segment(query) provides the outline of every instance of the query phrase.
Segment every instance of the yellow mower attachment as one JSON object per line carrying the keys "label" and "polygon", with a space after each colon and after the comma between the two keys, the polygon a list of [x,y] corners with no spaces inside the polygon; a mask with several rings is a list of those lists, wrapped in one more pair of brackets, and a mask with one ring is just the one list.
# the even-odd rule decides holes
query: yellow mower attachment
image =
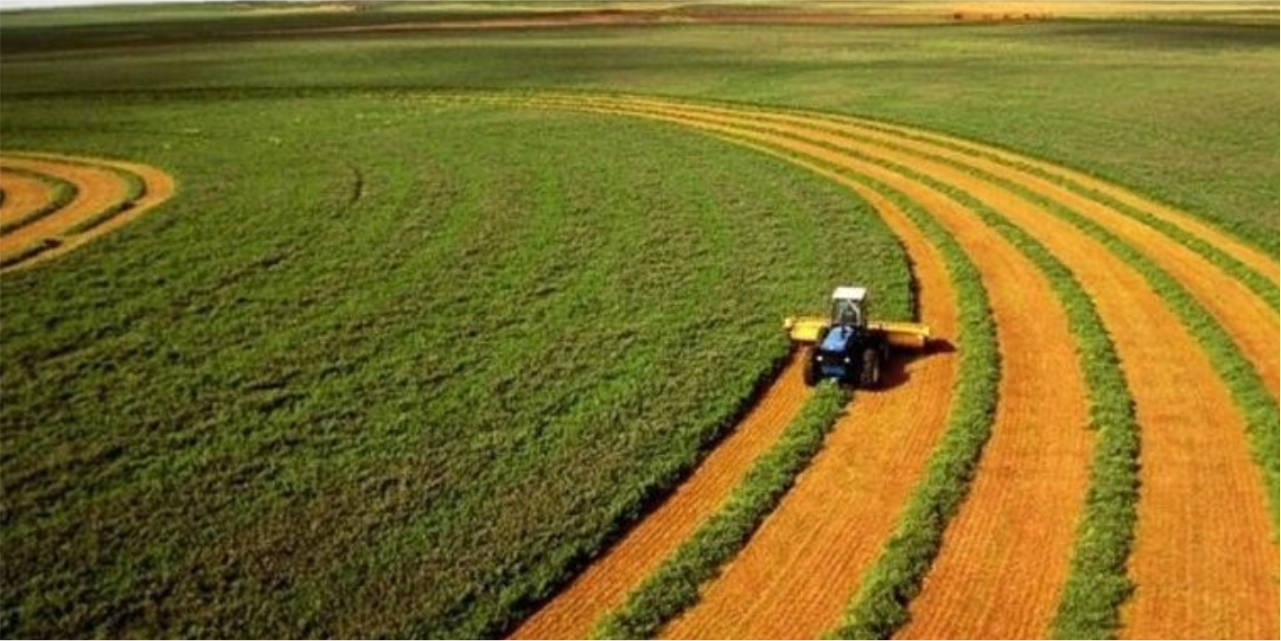
{"label": "yellow mower attachment", "polygon": [[788,333],[789,339],[796,343],[807,344],[816,342],[821,332],[829,326],[828,319],[821,317],[807,317],[793,318],[789,317],[784,320],[784,328]]}
{"label": "yellow mower attachment", "polygon": [[932,333],[928,325],[918,323],[894,321],[869,321],[868,328],[873,331],[880,331],[884,332],[891,347],[908,351],[922,351],[926,350]]}
{"label": "yellow mower attachment", "polygon": [[[917,323],[897,321],[868,321],[867,328],[872,331],[885,333],[888,344],[893,348],[906,351],[924,351],[929,343],[931,331],[928,325]],[[815,343],[822,332],[830,326],[830,322],[827,318],[814,316],[784,318],[784,327],[791,341],[801,345],[807,345]]]}

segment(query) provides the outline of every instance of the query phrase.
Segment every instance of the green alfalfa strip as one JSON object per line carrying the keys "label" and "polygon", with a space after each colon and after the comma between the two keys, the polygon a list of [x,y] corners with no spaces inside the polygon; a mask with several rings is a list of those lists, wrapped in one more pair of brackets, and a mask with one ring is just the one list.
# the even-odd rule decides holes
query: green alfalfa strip
{"label": "green alfalfa strip", "polygon": [[700,586],[717,575],[724,564],[736,555],[763,520],[773,509],[819,449],[824,438],[843,411],[849,397],[847,392],[831,382],[823,382],[806,402],[800,413],[786,427],[778,442],[758,459],[715,514],[711,516],[631,594],[621,607],[605,614],[592,631],[593,638],[628,639],[652,638],[665,623],[698,601]]}
{"label": "green alfalfa strip", "polygon": [[41,181],[49,186],[52,194],[50,200],[37,209],[17,219],[0,223],[0,235],[7,234],[24,226],[28,225],[53,213],[64,207],[76,197],[78,191],[74,184],[59,178],[20,168],[12,167],[4,167],[5,171],[26,176]]}

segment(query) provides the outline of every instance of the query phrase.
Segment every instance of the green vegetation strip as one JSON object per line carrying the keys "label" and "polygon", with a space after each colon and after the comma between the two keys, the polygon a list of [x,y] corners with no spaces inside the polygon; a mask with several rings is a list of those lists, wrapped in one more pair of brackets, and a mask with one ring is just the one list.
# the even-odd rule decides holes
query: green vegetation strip
{"label": "green vegetation strip", "polygon": [[1077,536],[1067,581],[1049,634],[1055,638],[1113,638],[1120,625],[1118,608],[1131,592],[1132,584],[1126,574],[1126,564],[1134,537],[1139,484],[1140,435],[1134,409],[1134,401],[1124,377],[1114,345],[1091,298],[1067,266],[1038,241],[979,200],[965,192],[902,167],[886,163],[889,167],[944,193],[971,210],[1033,262],[1046,277],[1063,304],[1087,388],[1090,427],[1097,432],[1085,504],[1077,528]]}
{"label": "green vegetation strip", "polygon": [[733,557],[788,490],[819,449],[825,436],[842,413],[850,396],[841,387],[826,381],[818,387],[798,416],[793,419],[775,445],[758,459],[717,513],[708,518],[695,533],[631,594],[623,606],[606,614],[597,624],[592,633],[593,638],[618,639],[652,638],[665,623],[697,601],[701,585],[716,576],[722,566]]}
{"label": "green vegetation strip", "polygon": [[126,185],[126,195],[122,200],[112,203],[102,210],[80,221],[66,230],[66,234],[72,235],[84,233],[94,228],[112,218],[118,214],[131,208],[145,193],[145,183],[142,178],[130,172],[114,168],[107,168],[117,174]]}
{"label": "green vegetation strip", "polygon": [[[1067,176],[1048,171],[1028,162],[1003,156],[995,152],[932,136],[904,131],[885,125],[859,119],[848,119],[817,114],[807,114],[829,122],[859,125],[874,130],[934,145],[981,158],[1034,175],[1132,218],[1154,229],[1191,250],[1246,286],[1268,305],[1275,308],[1281,305],[1281,290],[1270,280],[1223,250],[1169,221],[1096,190],[1090,188]],[[972,172],[976,169],[939,156],[931,156]],[[873,141],[906,151],[920,153],[891,143]],[[1225,229],[1230,235],[1239,236],[1235,230]],[[1243,239],[1247,245],[1251,242]]]}
{"label": "green vegetation strip", "polygon": [[50,200],[37,209],[17,219],[11,220],[0,224],[0,235],[9,233],[49,215],[65,206],[74,199],[78,192],[74,184],[59,178],[19,168],[5,167],[4,171],[29,177],[45,183],[51,188],[51,196]]}

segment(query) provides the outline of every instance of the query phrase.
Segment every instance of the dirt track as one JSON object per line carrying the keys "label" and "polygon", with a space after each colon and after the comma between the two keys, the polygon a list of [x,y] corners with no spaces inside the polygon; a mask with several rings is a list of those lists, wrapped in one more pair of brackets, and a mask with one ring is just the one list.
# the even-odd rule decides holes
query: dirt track
{"label": "dirt track", "polygon": [[[128,162],[47,154],[25,153],[5,155],[2,161],[3,165],[67,181],[77,188],[76,196],[62,208],[0,236],[0,259],[17,256],[34,245],[47,242],[49,248],[4,267],[5,272],[24,268],[64,254],[128,223],[170,197],[175,189],[172,178],[155,168]],[[144,187],[142,195],[132,202],[127,202],[131,192],[125,175],[131,175],[141,180]],[[120,210],[87,230],[77,231],[74,227],[86,221],[103,215],[110,210]],[[5,172],[7,191],[9,177],[16,174]]]}
{"label": "dirt track", "polygon": [[[963,151],[934,144],[924,132],[823,119],[646,100],[548,97],[540,106],[618,113],[682,124],[882,180],[914,198],[954,232],[983,272],[1007,365],[996,427],[968,500],[947,533],[945,546],[913,608],[914,621],[902,635],[993,636],[1044,634],[1061,586],[1089,455],[1077,390],[1076,411],[1044,408],[1037,382],[1012,382],[1013,372],[1057,382],[1073,364],[1070,336],[1031,268],[1010,256],[973,215],[903,173],[867,160],[902,165],[969,194],[1040,241],[1071,269],[1093,300],[1115,342],[1144,433],[1140,523],[1130,571],[1139,588],[1124,611],[1127,636],[1276,636],[1277,563],[1259,470],[1250,459],[1241,416],[1200,345],[1137,272],[1096,241],[1010,189],[1006,182],[1025,187],[1099,223],[1139,250],[1189,290],[1228,331],[1275,395],[1277,316],[1232,277],[1180,244],[1099,203],[1027,174],[1014,164],[1051,166],[972,145]],[[907,415],[879,411],[878,395],[864,395],[802,478],[722,576],[706,588],[703,601],[665,631],[672,636],[811,636],[828,628],[857,585],[858,573],[883,542],[887,526],[875,524],[877,513],[892,520],[916,475],[913,461],[878,458],[891,442],[895,458],[930,446],[929,430],[913,424],[929,401]],[[1182,227],[1275,281],[1276,261],[1210,230],[1203,224],[1114,187],[1059,172]],[[921,391],[904,387],[885,395],[887,404]],[[1052,355],[1020,360],[1030,346]],[[1037,409],[1063,424],[1035,421]],[[912,384],[936,379],[913,375]]]}

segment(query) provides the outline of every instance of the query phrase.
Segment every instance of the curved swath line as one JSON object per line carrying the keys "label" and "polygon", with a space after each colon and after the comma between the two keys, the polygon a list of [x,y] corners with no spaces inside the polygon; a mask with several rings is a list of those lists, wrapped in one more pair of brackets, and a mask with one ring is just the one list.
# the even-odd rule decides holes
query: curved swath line
{"label": "curved swath line", "polygon": [[[902,497],[907,494],[943,426],[950,401],[955,357],[950,354],[938,354],[906,366],[907,382],[892,392],[862,395],[850,416],[837,425],[812,466],[841,465],[852,450],[864,448],[863,421],[881,432],[881,449],[875,453],[878,468],[866,467],[861,473]],[[612,585],[606,590],[583,587],[604,584],[609,571],[603,567],[615,565],[656,565],[683,541],[683,536],[670,539],[661,549],[627,545],[627,539],[606,554],[567,589],[557,595],[514,632],[514,637],[572,638],[584,636],[597,617],[621,603],[627,593],[643,579],[646,573],[628,573],[627,580]],[[899,238],[911,260],[918,285],[918,307],[940,335],[955,336],[956,314],[954,295],[940,256],[916,228],[890,200],[858,183],[816,167],[808,167],[855,190],[876,209]],[[632,532],[669,527],[690,531],[716,508],[719,500],[700,510],[681,515],[684,523],[653,527],[650,516]],[[797,386],[800,374],[795,368],[780,377],[773,387]],[[888,531],[897,502],[887,501],[884,517],[877,520],[877,525]],[[702,467],[681,487],[668,502],[679,501],[686,488],[703,471]],[[913,424],[906,440],[893,432],[894,426]],[[863,557],[875,554],[877,541],[866,541]],[[844,600],[844,594],[835,594],[829,605],[838,611]],[[825,485],[816,489],[841,491],[840,487]],[[742,461],[743,472],[754,457]],[[633,557],[625,563],[614,559]],[[821,543],[822,536],[809,539]],[[720,453],[719,447],[708,460]]]}
{"label": "curved swath line", "polygon": [[[1015,199],[1005,198],[992,206],[1037,239],[1069,267],[1093,299],[1115,341],[1127,379],[1135,397],[1139,422],[1144,428],[1144,489],[1132,572],[1139,585],[1133,604],[1126,611],[1130,634],[1141,636],[1220,635],[1275,636],[1276,617],[1263,614],[1276,609],[1277,587],[1268,569],[1277,566],[1277,550],[1268,540],[1270,530],[1261,485],[1247,454],[1243,423],[1207,357],[1169,309],[1135,270],[1078,230]],[[969,176],[956,176],[950,181],[966,190],[980,188],[991,198],[991,187]],[[724,132],[755,141],[763,135],[749,124],[737,131],[727,127]],[[669,111],[662,116],[701,125],[725,120],[675,115]],[[655,111],[637,106],[636,115],[653,116]],[[860,146],[835,138],[833,145]],[[822,130],[805,135],[823,137]],[[859,147],[860,154],[877,151]]]}
{"label": "curved swath line", "polygon": [[[1092,207],[1104,206],[1108,217],[1128,218],[1136,224],[1145,224],[1130,213],[1109,204],[1109,200],[1168,224],[1222,252],[1274,284],[1281,282],[1281,267],[1276,258],[1193,216],[1148,199],[1115,185],[1081,172],[993,146],[925,130],[850,116],[789,110],[770,111],[760,108],[741,109],[638,97],[628,100],[629,104],[649,104],[665,106],[690,106],[701,110],[741,116],[757,115],[781,122],[792,122],[827,130],[859,133],[863,135],[884,134],[883,140],[893,140],[897,144],[919,148],[911,143],[922,143],[934,153],[948,151],[959,154],[975,168],[999,165],[998,173],[1004,174],[1019,182],[1032,182],[1047,186],[1058,194],[1069,193],[1077,199],[1094,200]],[[1164,229],[1151,229],[1168,236]],[[1102,195],[1104,199],[1097,199],[1091,194]],[[1045,194],[1059,200],[1058,196]]]}
{"label": "curved swath line", "polygon": [[53,190],[51,186],[36,177],[0,169],[0,187],[3,187],[4,199],[0,204],[0,225],[5,225],[22,220],[34,212],[38,211],[53,199]]}
{"label": "curved swath line", "polygon": [[512,632],[511,639],[557,639],[586,637],[600,614],[621,605],[630,592],[694,532],[696,527],[724,501],[758,456],[771,446],[811,394],[801,381],[802,362],[792,359],[749,412],[680,485],[657,508],[638,523],[553,598]]}
{"label": "curved swath line", "polygon": [[910,137],[919,136],[925,140],[972,151],[977,155],[989,157],[1001,163],[1063,182],[1080,195],[1100,194],[1122,205],[1170,224],[1241,262],[1257,274],[1276,284],[1281,283],[1281,267],[1276,258],[1216,227],[1187,213],[1167,206],[1085,173],[1000,149],[957,138],[920,130],[915,130],[850,118],[849,120],[870,127],[883,127],[890,131],[897,131]]}
{"label": "curved swath line", "polygon": [[[944,194],[878,166],[848,158],[819,147],[790,144],[790,150],[819,158],[906,194],[947,227],[975,261],[990,297],[1002,362],[1000,397],[992,437],[975,491],[980,504],[1011,508],[979,512],[974,530],[1003,530],[1006,536],[987,540],[995,548],[1038,558],[1042,570],[1019,583],[990,581],[983,602],[1019,602],[1025,616],[1010,615],[980,632],[1000,636],[1038,636],[1049,624],[1066,571],[1088,473],[1089,440],[1082,380],[1065,315],[1047,281],[1021,253],[990,228],[972,224],[973,214]],[[723,576],[706,590],[703,601],[663,632],[667,637],[813,637],[832,624],[895,523],[905,493],[878,506],[874,501],[888,496],[882,477],[903,476],[909,483],[917,477],[895,469],[872,470],[875,477],[852,483],[845,468],[856,463],[866,469],[864,450],[899,446],[912,423],[909,415],[894,421],[859,415],[862,405],[855,404],[853,422],[868,421],[851,431],[849,448],[841,452],[834,436],[823,459],[818,458]],[[1013,467],[1039,492],[1030,496],[1005,491],[1010,475],[981,474],[985,467],[998,473]],[[757,142],[788,145],[783,139],[752,136]],[[851,495],[835,498],[834,487]],[[870,430],[873,419],[884,431]]]}
{"label": "curved swath line", "polygon": [[[744,115],[735,113],[736,122],[750,126],[744,117],[769,130],[815,141],[843,141],[874,146],[894,154],[907,167],[930,161],[936,167],[945,162],[1000,188],[1011,184],[1065,207],[1104,226],[1128,244],[1140,249],[1185,287],[1223,327],[1256,371],[1276,401],[1281,383],[1281,322],[1276,311],[1242,283],[1184,245],[1131,217],[1032,174],[979,157],[912,139],[896,138],[881,131],[820,120],[817,125],[806,122],[804,118],[788,115],[776,116],[755,112]],[[674,109],[693,115],[732,113],[723,107],[706,109],[682,104]],[[644,99],[644,106],[663,103]],[[801,133],[801,126],[810,134]]]}
{"label": "curved swath line", "polygon": [[[37,243],[45,243],[48,248],[3,268],[4,273],[25,268],[65,254],[136,219],[173,195],[174,180],[163,171],[141,164],[115,160],[35,152],[5,152],[5,163],[54,176],[73,183],[77,189],[76,196],[68,204],[52,214],[0,237],[0,257],[19,255]],[[144,186],[143,194],[131,203],[125,202],[130,193],[122,174],[132,175],[141,180]],[[122,210],[84,231],[75,231],[76,225],[123,206]]]}

